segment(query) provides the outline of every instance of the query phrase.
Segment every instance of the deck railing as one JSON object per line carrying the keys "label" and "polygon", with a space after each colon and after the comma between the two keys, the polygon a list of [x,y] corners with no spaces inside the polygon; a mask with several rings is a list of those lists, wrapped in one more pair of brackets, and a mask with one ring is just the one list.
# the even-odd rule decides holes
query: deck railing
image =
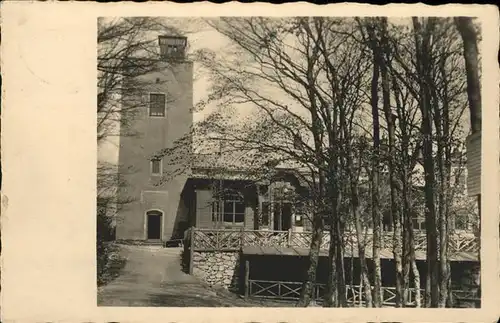
{"label": "deck railing", "polygon": [[[257,280],[248,280],[248,296],[252,297],[283,300],[299,300],[302,284],[303,283],[297,282],[275,281]],[[355,307],[358,306],[364,306],[365,302],[365,292],[362,286],[356,285],[346,285],[346,298],[348,305]],[[396,305],[396,287],[382,287],[382,305],[392,307]],[[416,307],[417,303],[421,305],[424,304],[424,297],[425,291],[420,288],[420,302],[417,302],[417,289],[410,287],[407,291],[407,296],[406,307]],[[472,301],[477,300],[477,293],[472,291],[452,290],[452,298],[470,299]],[[317,303],[321,303],[325,294],[326,288],[325,284],[316,284],[313,293],[313,298]]]}
{"label": "deck railing", "polygon": [[[280,231],[254,230],[209,229],[191,228],[192,232],[190,232],[191,244],[194,250],[232,250],[236,251],[245,246],[278,247],[309,248],[311,243],[312,233],[308,232]],[[460,234],[456,233],[449,236],[449,251],[451,254],[461,252],[477,253],[479,250],[478,238],[471,234]],[[426,237],[424,233],[414,233],[414,245],[415,251],[426,251]],[[382,234],[382,249],[392,250],[392,232]],[[345,232],[343,237],[346,246],[351,245],[357,246],[357,237],[355,233],[351,232]],[[321,249],[326,250],[329,248],[330,238],[328,234],[324,234]],[[372,242],[372,234],[365,234],[363,240],[364,246],[371,246]]]}

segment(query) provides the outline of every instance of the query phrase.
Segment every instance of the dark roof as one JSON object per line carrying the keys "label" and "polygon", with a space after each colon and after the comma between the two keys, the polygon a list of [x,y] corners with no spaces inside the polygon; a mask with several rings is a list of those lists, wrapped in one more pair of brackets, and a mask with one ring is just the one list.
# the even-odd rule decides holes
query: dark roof
{"label": "dark roof", "polygon": [[303,185],[301,177],[310,177],[309,173],[303,169],[289,165],[285,165],[281,164],[264,166],[265,162],[256,161],[254,157],[245,152],[232,151],[231,152],[204,154],[194,154],[191,165],[192,177],[197,178],[207,178],[211,177],[229,179],[236,179],[261,180],[268,179],[278,173],[296,174],[295,175],[301,174],[299,180]]}
{"label": "dark roof", "polygon": [[203,154],[199,153],[193,155],[192,168],[207,169],[215,169],[236,170],[243,171],[247,170],[251,170],[251,168],[248,164],[247,158],[242,154],[233,153],[229,154],[230,153],[217,154],[219,153]]}

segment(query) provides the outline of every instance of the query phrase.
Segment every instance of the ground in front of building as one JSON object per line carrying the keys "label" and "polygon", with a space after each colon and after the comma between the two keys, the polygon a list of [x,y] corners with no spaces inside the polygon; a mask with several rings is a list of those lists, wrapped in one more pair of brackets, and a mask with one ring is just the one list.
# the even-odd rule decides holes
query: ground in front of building
{"label": "ground in front of building", "polygon": [[229,292],[211,288],[194,277],[183,272],[181,266],[181,248],[164,248],[153,246],[120,245],[120,254],[127,260],[118,277],[106,285],[99,288],[97,300],[99,306],[128,306],[145,307],[149,306],[166,307],[252,307],[275,306],[284,307],[295,306],[291,303],[259,301],[260,300],[246,300]]}

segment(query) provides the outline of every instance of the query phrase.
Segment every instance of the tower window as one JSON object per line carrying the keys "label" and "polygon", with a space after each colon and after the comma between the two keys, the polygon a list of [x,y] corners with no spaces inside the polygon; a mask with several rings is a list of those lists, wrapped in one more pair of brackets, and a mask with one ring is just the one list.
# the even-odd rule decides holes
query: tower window
{"label": "tower window", "polygon": [[160,55],[164,59],[176,60],[177,59],[183,59],[185,55],[185,52],[187,44],[187,38],[182,36],[159,36]]}
{"label": "tower window", "polygon": [[151,174],[154,175],[161,175],[162,173],[162,163],[161,159],[157,158],[158,159],[152,159],[151,162]]}
{"label": "tower window", "polygon": [[166,94],[152,93],[150,95],[149,102],[149,116],[156,117],[165,117],[166,103]]}

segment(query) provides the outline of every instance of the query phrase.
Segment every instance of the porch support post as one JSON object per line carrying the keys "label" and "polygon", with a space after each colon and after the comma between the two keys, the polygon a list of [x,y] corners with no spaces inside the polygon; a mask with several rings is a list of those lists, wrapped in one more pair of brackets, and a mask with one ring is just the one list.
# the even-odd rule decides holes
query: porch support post
{"label": "porch support post", "polygon": [[270,184],[268,193],[269,205],[269,220],[268,227],[269,225],[269,230],[274,230],[274,219],[275,215],[274,198],[272,194],[272,188]]}
{"label": "porch support post", "polygon": [[243,227],[241,228],[240,229],[240,250],[242,250],[244,246],[244,230],[245,228]]}
{"label": "porch support post", "polygon": [[248,298],[250,294],[250,285],[249,280],[250,264],[248,258],[245,257],[245,265],[244,280],[245,298]]}
{"label": "porch support post", "polygon": [[195,227],[191,227],[190,229],[189,240],[190,259],[189,260],[189,274],[193,275],[193,268],[194,250],[194,243],[195,231]]}
{"label": "porch support post", "polygon": [[261,230],[262,220],[263,214],[262,210],[263,198],[261,190],[261,188],[258,184],[257,187],[257,198],[258,202],[256,213],[255,219],[255,223],[254,228],[258,229],[256,230]]}

